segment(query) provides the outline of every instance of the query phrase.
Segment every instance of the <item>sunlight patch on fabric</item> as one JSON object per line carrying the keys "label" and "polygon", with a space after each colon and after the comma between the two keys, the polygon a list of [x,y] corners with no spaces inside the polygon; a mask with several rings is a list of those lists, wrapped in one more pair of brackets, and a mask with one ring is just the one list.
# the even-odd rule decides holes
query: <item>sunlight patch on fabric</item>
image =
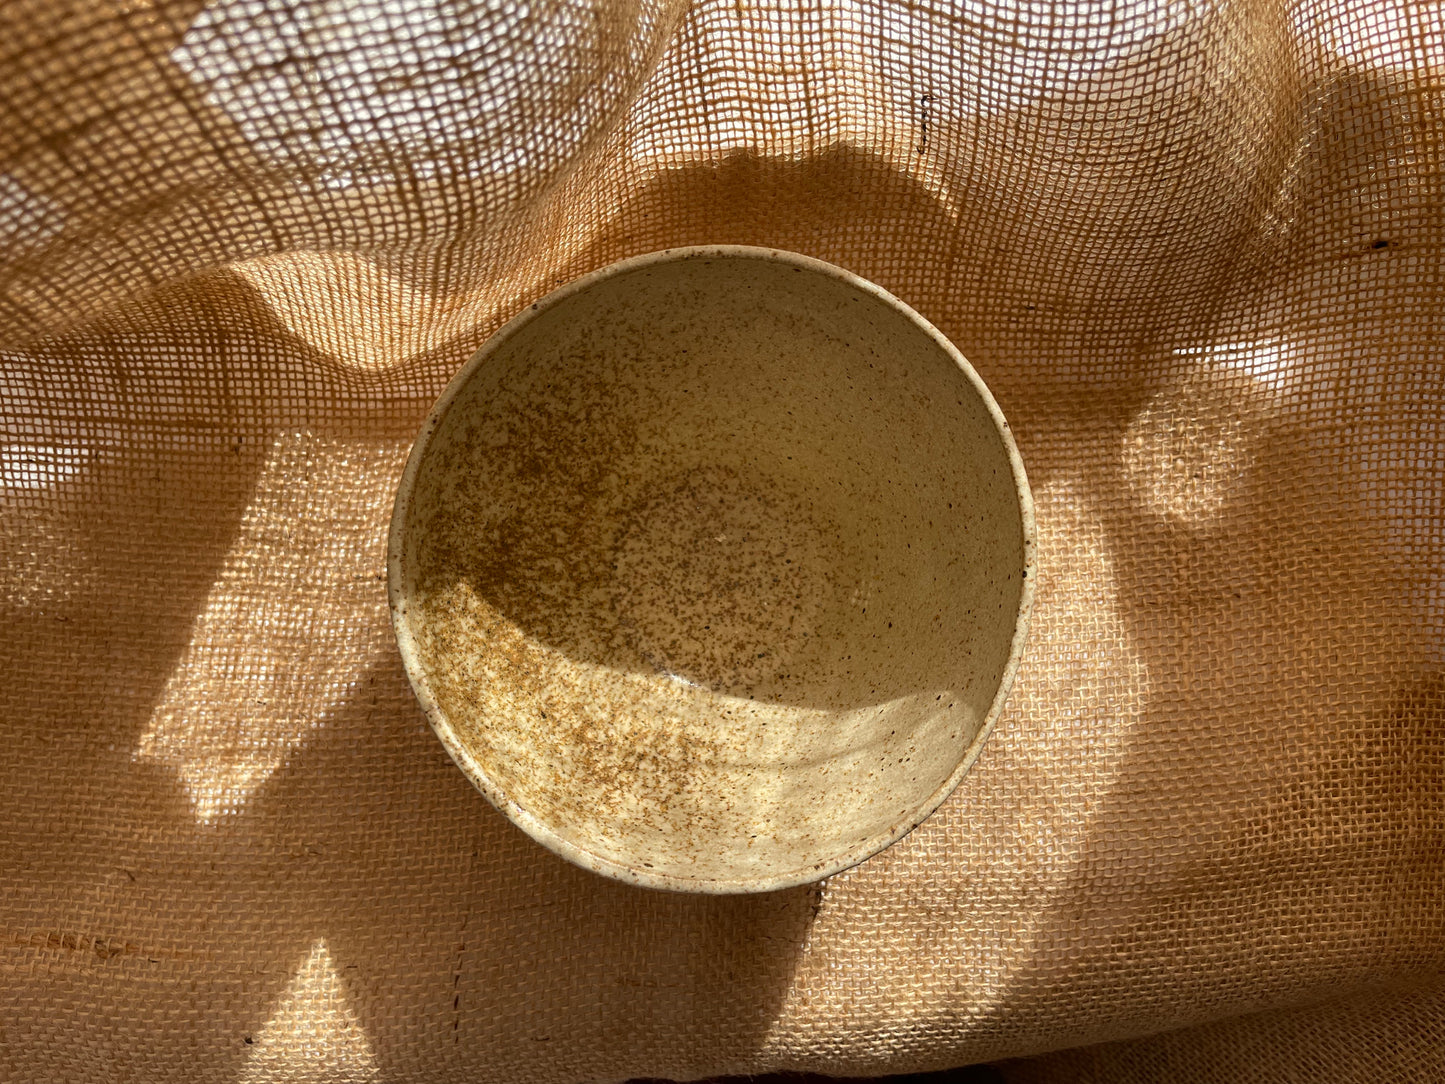
{"label": "sunlight patch on fabric", "polygon": [[191,640],[165,685],[135,755],[172,767],[188,794],[197,820],[206,824],[243,809],[249,797],[351,696],[369,661],[390,643],[384,577],[384,536],[395,478],[405,449],[394,443],[348,441],[294,432],[276,439],[220,574],[192,628]]}
{"label": "sunlight patch on fabric", "polygon": [[0,489],[16,491],[41,491],[50,489],[79,475],[94,454],[93,449],[80,445],[58,444],[15,444],[0,445]]}
{"label": "sunlight patch on fabric", "polygon": [[362,1084],[380,1079],[380,1068],[371,1043],[360,1024],[325,940],[318,939],[294,976],[270,1020],[252,1037],[238,1084],[267,1084],[274,1081],[301,1084],[340,1081]]}
{"label": "sunlight patch on fabric", "polygon": [[7,246],[12,254],[16,251],[35,248],[59,232],[65,217],[62,208],[52,200],[33,192],[9,174],[0,174],[0,242]]}
{"label": "sunlight patch on fabric", "polygon": [[1268,390],[1279,369],[1279,351],[1229,344],[1235,348],[1224,356],[1208,351],[1185,355],[1197,364],[1193,370],[1153,396],[1125,430],[1121,462],[1131,489],[1150,514],[1192,531],[1207,530],[1222,518],[1230,501],[1239,495],[1255,465],[1258,445],[1277,406]]}
{"label": "sunlight patch on fabric", "polygon": [[1296,30],[1307,42],[1322,47],[1337,60],[1353,65],[1403,74],[1426,73],[1437,77],[1445,72],[1445,7],[1436,0],[1384,0],[1376,4],[1351,8],[1335,3],[1303,3],[1295,11]]}
{"label": "sunlight patch on fabric", "polygon": [[[624,98],[625,80],[597,3],[587,0],[533,0],[529,3],[462,3],[457,0],[302,0],[215,0],[197,16],[170,59],[207,89],[209,102],[230,116],[253,145],[281,163],[334,189],[386,184],[410,177],[471,176],[518,188],[526,174],[545,174],[560,164]],[[657,19],[656,4],[634,5],[635,31],[646,39]]]}

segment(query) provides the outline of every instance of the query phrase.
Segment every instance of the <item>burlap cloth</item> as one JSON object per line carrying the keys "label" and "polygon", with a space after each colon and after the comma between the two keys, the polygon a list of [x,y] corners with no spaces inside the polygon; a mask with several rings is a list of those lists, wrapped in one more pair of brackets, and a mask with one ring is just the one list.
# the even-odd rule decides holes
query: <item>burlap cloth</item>
{"label": "burlap cloth", "polygon": [[[0,10],[0,603],[4,612],[0,688],[0,1077],[24,1081],[568,1081],[798,1069],[855,1074],[910,1071],[1114,1042],[1009,1068],[1029,1079],[1247,1080],[1445,1077],[1444,915],[1445,487],[1445,15],[1425,2],[730,0],[12,0]],[[626,255],[702,241],[766,244],[829,259],[884,285],[929,317],[973,360],[1014,425],[1038,501],[1042,578],[1030,647],[1007,712],[974,771],[938,813],[896,847],[821,886],[750,898],[696,898],[627,888],[566,865],[511,828],[452,766],[413,703],[386,618],[381,546],[409,438],[450,374],[505,318],[555,284]]]}

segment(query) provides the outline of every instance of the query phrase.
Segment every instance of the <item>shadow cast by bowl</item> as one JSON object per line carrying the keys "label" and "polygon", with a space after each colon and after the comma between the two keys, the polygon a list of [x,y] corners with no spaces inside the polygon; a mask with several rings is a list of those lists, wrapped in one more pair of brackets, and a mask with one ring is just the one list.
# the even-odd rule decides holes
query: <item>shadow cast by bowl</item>
{"label": "shadow cast by bowl", "polygon": [[[1349,483],[1320,461],[1311,426],[1259,411],[1258,390],[1216,374],[1205,393],[1242,432],[1230,450],[1232,467],[1211,476],[1198,465],[1173,477],[1186,488],[1161,504],[1171,465],[1162,462],[1094,489],[1092,505],[1108,532],[1120,611],[1141,675],[1138,704],[1100,736],[1097,753],[1060,773],[1087,771],[1099,789],[1088,812],[1059,823],[1057,847],[1075,857],[1053,889],[1037,896],[1034,935],[998,1005],[999,1018],[1031,1032],[1038,1051],[1140,1035],[1281,1005],[1308,1003],[1438,968],[1445,927],[1429,917],[1445,885],[1438,828],[1441,800],[1431,782],[1441,764],[1441,680],[1425,663],[1421,629],[1406,609],[1403,576],[1381,547],[1382,527]],[[1207,520],[1190,522],[1179,514],[1202,509],[1201,480],[1231,489]],[[1054,1022],[1082,998],[1101,1009],[1062,1028]],[[1208,419],[1197,400],[1185,412]]]}
{"label": "shadow cast by bowl", "polygon": [[382,1079],[454,1076],[526,1077],[541,1057],[584,1058],[591,1075],[625,1077],[640,1068],[679,1079],[746,1062],[762,1044],[805,944],[818,893],[816,885],[738,898],[668,893],[630,887],[580,869],[536,845],[483,800],[442,753],[417,711],[399,661],[387,654],[370,669],[322,741],[313,742],[271,781],[243,835],[292,871],[277,887],[298,928],[324,933],[359,1024],[367,1032]]}
{"label": "shadow cast by bowl", "polygon": [[[763,1039],[805,941],[815,889],[729,900],[652,892],[610,882],[561,861],[512,828],[456,771],[415,707],[385,619],[382,513],[357,510],[348,485],[370,488],[353,450],[391,441],[404,448],[431,399],[377,399],[375,387],[288,333],[247,283],[222,273],[175,286],[150,305],[85,326],[36,350],[34,416],[76,447],[77,474],[32,492],[5,513],[9,560],[35,555],[5,586],[7,763],[0,804],[7,998],[65,1026],[86,1042],[51,1044],[43,1028],[6,1047],[0,1062],[13,1075],[108,1079],[108,1073],[169,1080],[183,1049],[188,1079],[237,1081],[323,1059],[340,1070],[429,1079],[532,1071],[540,1055],[628,1076],[643,1067],[682,1078],[745,1062]],[[221,653],[175,708],[198,725],[176,729],[164,762],[135,753],[206,609],[223,615],[239,640],[268,647],[264,658]],[[288,594],[276,573],[323,560],[305,546],[335,533],[363,564],[367,607]],[[238,762],[267,765],[205,821],[182,780],[236,779]],[[291,636],[315,622],[341,623],[349,648],[325,688],[296,679],[324,672],[314,639]],[[157,1040],[97,1051],[90,1039],[121,1023]],[[227,579],[238,538],[269,556],[243,561],[261,572]],[[313,434],[276,462],[273,450],[286,433]],[[272,489],[283,501],[258,521],[253,512]],[[287,507],[331,527],[286,523]],[[320,698],[270,703],[267,690]]]}
{"label": "shadow cast by bowl", "polygon": [[[1426,360],[1429,331],[1400,320],[1401,305],[1421,303],[1417,275],[1427,257],[1401,243],[1385,213],[1358,214],[1362,186],[1375,185],[1383,207],[1405,160],[1391,149],[1410,141],[1415,98],[1399,78],[1350,71],[1324,80],[1300,105],[1315,114],[1311,145],[1282,212],[1290,223],[1263,278],[1237,287],[1254,305],[1224,329],[1225,347],[1182,351],[1148,364],[1149,394],[1080,484],[1086,508],[1107,539],[1114,598],[1142,677],[1133,710],[1109,720],[1093,762],[1058,766],[1061,778],[1086,769],[1096,792],[1090,809],[1059,820],[1057,847],[1074,856],[1053,888],[1037,897],[1034,938],[997,1003],[994,1025],[1028,1029],[1037,1051],[1142,1035],[1275,1007],[1316,1003],[1356,990],[1406,985],[1438,969],[1445,943],[1438,901],[1445,890],[1438,777],[1444,753],[1439,604],[1430,602],[1439,573],[1439,457],[1419,419],[1439,413],[1439,363]],[[1082,1001],[1100,1009],[1062,1029],[1053,1023]]]}

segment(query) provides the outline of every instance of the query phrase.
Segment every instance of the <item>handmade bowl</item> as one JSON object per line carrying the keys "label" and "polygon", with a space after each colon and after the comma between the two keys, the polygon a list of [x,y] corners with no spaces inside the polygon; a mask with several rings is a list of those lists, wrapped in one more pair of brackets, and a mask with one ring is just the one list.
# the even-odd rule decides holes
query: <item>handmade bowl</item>
{"label": "handmade bowl", "polygon": [[654,252],[592,273],[536,302],[499,331],[460,371],[432,410],[408,460],[395,503],[388,555],[391,610],[407,674],[443,745],[482,794],[540,843],[587,868],[640,885],[701,892],[765,891],[816,880],[861,861],[908,833],[947,797],[970,767],[1000,710],[1023,647],[1033,582],[1033,512],[1024,470],[1004,418],[977,374],[938,330],[884,290],[830,264],[788,253],[739,246]]}

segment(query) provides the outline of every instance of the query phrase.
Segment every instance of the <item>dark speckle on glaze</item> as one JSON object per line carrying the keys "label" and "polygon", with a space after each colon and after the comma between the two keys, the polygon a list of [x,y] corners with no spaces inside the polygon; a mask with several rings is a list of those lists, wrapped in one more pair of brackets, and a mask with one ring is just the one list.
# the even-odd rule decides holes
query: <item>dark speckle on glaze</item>
{"label": "dark speckle on glaze", "polygon": [[726,467],[701,466],[660,484],[656,492],[627,511],[616,553],[613,601],[627,638],[659,673],[746,699],[786,700],[791,667],[809,655],[822,630],[824,614],[838,605],[842,574],[848,563],[837,528],[817,521],[803,497]]}

